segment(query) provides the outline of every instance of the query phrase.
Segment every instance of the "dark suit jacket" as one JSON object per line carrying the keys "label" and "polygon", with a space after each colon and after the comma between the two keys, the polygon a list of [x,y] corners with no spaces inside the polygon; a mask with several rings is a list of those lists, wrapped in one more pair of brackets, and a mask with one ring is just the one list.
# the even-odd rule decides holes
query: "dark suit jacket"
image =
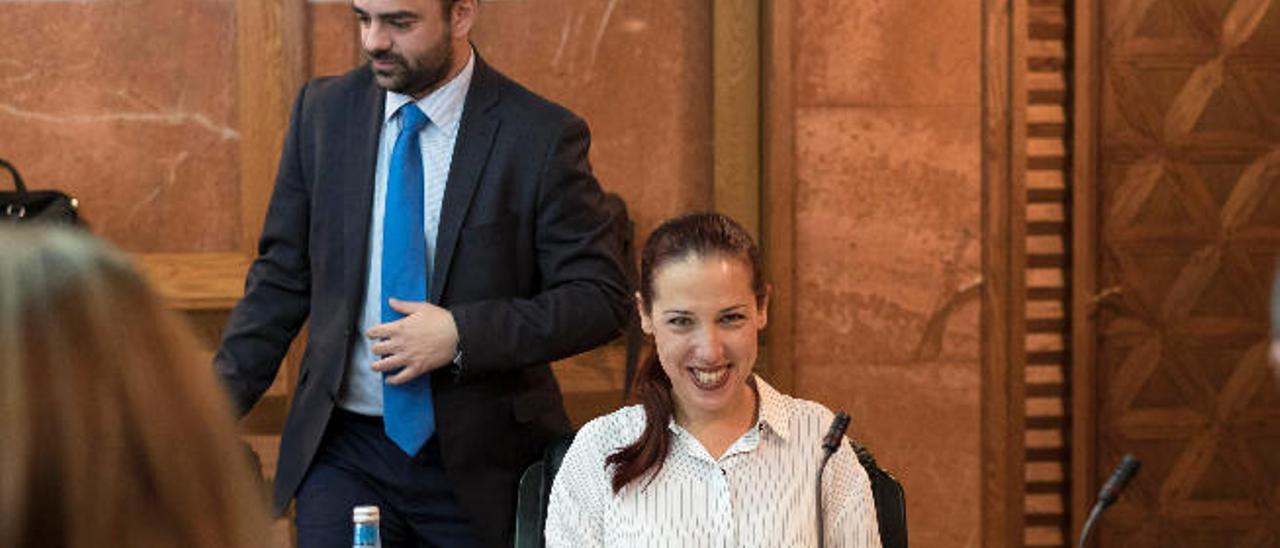
{"label": "dark suit jacket", "polygon": [[[544,444],[570,429],[559,390],[548,363],[589,349],[616,336],[627,315],[629,295],[619,258],[619,240],[588,162],[589,133],[586,124],[571,112],[541,98],[492,69],[477,57],[443,200],[429,299],[452,311],[460,334],[462,368],[436,370],[432,377],[439,438],[447,474],[482,539],[493,545],[509,544],[518,474],[539,456]],[[281,513],[293,497],[317,449],[340,392],[365,293],[367,246],[378,144],[386,93],[376,86],[367,65],[339,77],[314,80],[303,87],[296,100],[258,251],[247,277],[245,295],[231,313],[214,366],[243,414],[252,407],[271,383],[292,340],[309,316],[308,341],[283,435],[274,489],[274,508]]]}

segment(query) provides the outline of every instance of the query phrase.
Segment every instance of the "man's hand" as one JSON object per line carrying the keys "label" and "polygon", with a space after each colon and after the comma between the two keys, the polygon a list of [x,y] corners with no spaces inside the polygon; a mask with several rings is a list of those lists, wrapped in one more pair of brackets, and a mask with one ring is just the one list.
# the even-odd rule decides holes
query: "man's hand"
{"label": "man's hand", "polygon": [[426,302],[407,302],[392,298],[388,300],[392,309],[406,315],[401,319],[372,327],[365,334],[372,341],[371,351],[382,358],[370,365],[374,371],[382,372],[401,370],[385,380],[390,384],[401,384],[451,363],[456,354],[458,343],[457,327],[452,315],[448,310]]}

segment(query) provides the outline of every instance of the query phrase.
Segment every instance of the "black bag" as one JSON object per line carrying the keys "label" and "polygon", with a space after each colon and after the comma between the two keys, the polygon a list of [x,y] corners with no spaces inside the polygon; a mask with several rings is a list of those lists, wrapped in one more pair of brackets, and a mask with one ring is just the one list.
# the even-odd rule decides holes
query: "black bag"
{"label": "black bag", "polygon": [[76,200],[63,192],[55,190],[47,190],[27,191],[23,181],[15,167],[5,160],[0,159],[0,167],[10,171],[16,191],[0,191],[0,221],[47,222],[74,224],[79,224],[78,205]]}

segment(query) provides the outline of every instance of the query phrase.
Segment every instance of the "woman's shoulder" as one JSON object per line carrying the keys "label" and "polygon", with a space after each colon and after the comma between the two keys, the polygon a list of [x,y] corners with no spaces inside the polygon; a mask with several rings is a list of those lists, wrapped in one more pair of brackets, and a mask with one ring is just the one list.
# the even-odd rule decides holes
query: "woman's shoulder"
{"label": "woman's shoulder", "polygon": [[795,397],[781,393],[762,380],[757,378],[763,410],[766,415],[773,414],[780,420],[785,417],[786,422],[796,425],[819,424],[825,425],[830,423],[834,416],[833,412],[821,403]]}
{"label": "woman's shoulder", "polygon": [[634,441],[643,430],[645,419],[643,408],[639,405],[631,405],[617,410],[608,414],[597,417],[587,422],[578,432],[575,437],[575,444],[581,443],[585,446],[589,446],[601,451],[610,452],[615,449],[626,445]]}

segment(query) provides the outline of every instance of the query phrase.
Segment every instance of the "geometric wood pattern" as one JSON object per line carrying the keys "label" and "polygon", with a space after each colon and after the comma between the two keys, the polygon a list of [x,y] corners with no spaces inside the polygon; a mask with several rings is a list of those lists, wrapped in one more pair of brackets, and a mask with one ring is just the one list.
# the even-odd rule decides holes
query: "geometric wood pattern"
{"label": "geometric wood pattern", "polygon": [[1097,306],[1092,465],[1099,483],[1126,451],[1144,462],[1135,482],[1097,527],[1098,546],[1280,546],[1280,398],[1267,370],[1269,293],[1280,236],[1280,0],[1127,0],[1097,3],[1099,72],[1096,169],[1097,283],[1109,296]]}

